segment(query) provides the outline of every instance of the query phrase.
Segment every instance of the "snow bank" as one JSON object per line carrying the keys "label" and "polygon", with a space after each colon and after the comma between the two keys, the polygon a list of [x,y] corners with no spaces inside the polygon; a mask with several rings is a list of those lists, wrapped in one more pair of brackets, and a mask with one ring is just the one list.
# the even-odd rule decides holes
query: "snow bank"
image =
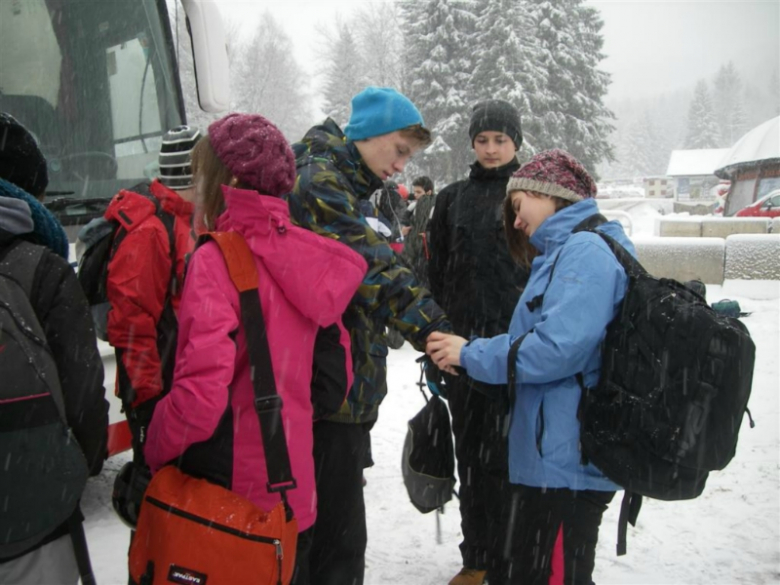
{"label": "snow bank", "polygon": [[[721,294],[723,298],[743,297],[750,300],[776,300],[780,299],[780,281],[776,280],[747,280],[740,279],[736,280],[725,280],[721,288],[713,289],[713,295]],[[712,287],[708,286],[708,290]]]}
{"label": "snow bank", "polygon": [[698,238],[702,236],[701,227],[701,218],[691,216],[687,214],[679,214],[656,219],[654,234],[663,237],[693,237]]}
{"label": "snow bank", "polygon": [[699,279],[708,284],[722,284],[724,276],[724,261],[726,253],[726,241],[720,238],[660,237],[632,237],[639,260],[648,272],[657,277],[672,278],[681,282],[695,279]]}
{"label": "snow bank", "polygon": [[726,250],[725,279],[766,280],[780,280],[780,234],[740,234],[729,236],[726,240]]}
{"label": "snow bank", "polygon": [[[734,297],[751,315],[743,319],[757,346],[753,392],[749,404],[757,425],[753,430],[743,421],[736,457],[724,471],[711,474],[702,497],[682,502],[645,501],[636,527],[628,527],[628,555],[621,557],[614,555],[621,495],[617,495],[605,514],[600,531],[594,580],[601,585],[619,585],[776,583],[780,561],[780,487],[779,448],[780,386],[778,328],[780,320],[777,290],[772,300],[761,300],[767,284],[780,288],[780,283],[726,281],[725,285],[708,287],[708,302]],[[422,515],[410,504],[403,485],[400,462],[407,421],[425,404],[415,385],[420,373],[414,359],[418,354],[408,344],[388,355],[388,395],[381,407],[379,419],[371,433],[375,466],[366,470],[367,485],[365,491],[368,526],[366,585],[440,585],[449,581],[462,567],[458,545],[462,539],[457,500],[447,505],[445,514],[440,517],[441,541],[437,543],[436,514]],[[82,504],[87,519],[85,526],[98,584],[127,584],[127,552],[130,530],[119,521],[111,508],[110,493],[115,473],[128,458],[127,454],[109,459],[99,477],[90,479]]]}
{"label": "snow bank", "polygon": [[725,238],[734,234],[765,234],[769,232],[771,220],[767,218],[753,217],[755,218],[721,217],[705,217],[701,219],[703,237],[721,237]]}

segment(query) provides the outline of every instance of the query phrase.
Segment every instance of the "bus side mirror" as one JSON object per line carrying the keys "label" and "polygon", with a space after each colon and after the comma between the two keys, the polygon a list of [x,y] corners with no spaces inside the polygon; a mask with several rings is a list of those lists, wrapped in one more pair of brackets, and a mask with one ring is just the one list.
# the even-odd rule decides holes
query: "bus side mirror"
{"label": "bus side mirror", "polygon": [[191,37],[196,82],[200,107],[206,112],[215,113],[223,112],[229,109],[230,98],[229,81],[229,66],[226,41],[221,15],[213,0],[181,0],[188,22],[188,29]]}

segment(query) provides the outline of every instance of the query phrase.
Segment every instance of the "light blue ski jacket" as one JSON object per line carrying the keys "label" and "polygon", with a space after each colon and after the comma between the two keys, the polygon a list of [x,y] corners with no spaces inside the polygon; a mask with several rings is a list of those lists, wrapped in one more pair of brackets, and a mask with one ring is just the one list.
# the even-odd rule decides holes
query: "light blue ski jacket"
{"label": "light blue ski jacket", "polygon": [[[575,374],[582,372],[586,387],[597,385],[601,363],[600,348],[607,326],[617,313],[627,286],[626,274],[605,242],[596,234],[586,232],[570,233],[581,221],[599,212],[595,200],[587,199],[559,211],[544,221],[530,239],[541,254],[533,260],[529,281],[516,307],[507,333],[492,338],[474,339],[462,348],[460,360],[469,375],[480,381],[492,384],[506,384],[508,353],[512,342],[525,335],[516,358],[516,376],[509,434],[509,469],[511,482],[536,487],[610,491],[620,489],[591,464],[583,465],[579,445],[580,427],[577,414],[581,393]],[[612,221],[597,228],[615,239],[635,256],[635,250],[619,223]],[[531,311],[527,303],[544,292],[541,307]],[[557,262],[551,282],[550,273],[557,256]]]}

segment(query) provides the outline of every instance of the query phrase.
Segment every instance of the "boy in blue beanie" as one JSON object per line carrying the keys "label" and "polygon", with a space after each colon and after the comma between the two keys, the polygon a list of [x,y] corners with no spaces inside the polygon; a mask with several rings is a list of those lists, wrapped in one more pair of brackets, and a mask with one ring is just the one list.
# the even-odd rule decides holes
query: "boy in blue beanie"
{"label": "boy in blue beanie", "polygon": [[408,268],[401,264],[385,238],[372,229],[360,206],[394,174],[401,172],[412,155],[431,143],[430,132],[425,127],[421,114],[408,98],[392,88],[369,87],[353,97],[351,117],[343,132],[332,118],[309,130],[301,142],[294,144],[297,178],[293,192],[287,196],[293,221],[321,235],[338,240],[363,255],[370,268],[342,319],[350,335],[354,381],[340,412],[314,423],[314,452],[318,502],[318,515],[314,527],[298,536],[311,542],[309,575],[296,575],[293,584],[359,585],[363,584],[367,538],[362,485],[362,475],[369,447],[369,431],[377,419],[379,405],[387,391],[386,372],[387,341],[384,333],[386,326],[396,329],[421,352],[431,332],[451,330],[450,325],[442,311]]}

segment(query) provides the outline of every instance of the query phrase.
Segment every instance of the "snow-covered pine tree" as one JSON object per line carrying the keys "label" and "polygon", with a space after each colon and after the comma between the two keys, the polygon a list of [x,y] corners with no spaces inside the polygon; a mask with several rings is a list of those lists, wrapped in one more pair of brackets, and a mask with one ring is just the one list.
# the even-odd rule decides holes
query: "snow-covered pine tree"
{"label": "snow-covered pine tree", "polygon": [[364,68],[364,74],[366,85],[389,87],[404,91],[403,64],[404,33],[398,8],[394,2],[382,1],[366,2],[350,21],[350,26],[356,38]]}
{"label": "snow-covered pine tree", "polygon": [[630,169],[630,176],[637,177],[657,176],[665,173],[669,158],[669,151],[664,151],[657,126],[649,110],[646,111],[636,119],[628,126],[627,139],[618,154]]}
{"label": "snow-covered pine tree", "polygon": [[705,80],[698,80],[688,113],[687,133],[685,143],[685,149],[710,149],[718,147],[720,139],[709,90]]}
{"label": "snow-covered pine tree", "polygon": [[583,4],[583,0],[525,0],[529,12],[534,18],[534,29],[539,42],[541,65],[547,72],[547,90],[539,93],[534,115],[528,122],[528,133],[537,137],[536,149],[563,148],[580,160],[589,171],[594,172],[599,162],[613,159],[612,148],[608,138],[612,128],[613,113],[602,103],[610,82],[609,74],[597,68],[604,56],[602,52],[603,40],[601,33],[603,23],[597,10]]}
{"label": "snow-covered pine tree", "polygon": [[242,112],[260,113],[274,123],[291,142],[300,139],[312,123],[312,115],[309,109],[309,101],[302,81],[307,79],[294,57],[291,40],[267,10],[262,16],[259,26],[253,32],[250,42],[241,52],[236,71],[233,79],[238,81],[232,87],[234,98],[234,109]]}
{"label": "snow-covered pine tree", "polygon": [[331,45],[326,51],[327,58],[323,86],[323,94],[324,98],[322,108],[325,114],[333,118],[342,130],[348,121],[351,112],[350,104],[351,98],[365,87],[364,69],[363,62],[357,43],[350,29],[350,24],[340,23]]}
{"label": "snow-covered pine tree", "polygon": [[542,67],[536,35],[527,33],[534,30],[534,24],[523,0],[478,0],[475,4],[476,24],[472,42],[474,70],[470,80],[468,96],[472,103],[488,99],[502,99],[514,105],[520,113],[526,151],[535,152],[536,137],[526,130],[526,121],[531,119],[535,112],[542,109],[534,106],[538,102],[544,102],[540,99],[547,86],[547,71]]}
{"label": "snow-covered pine tree", "polygon": [[714,112],[721,140],[719,146],[724,147],[731,147],[746,131],[746,118],[744,105],[742,101],[742,81],[733,63],[729,61],[726,65],[722,65],[714,78],[712,99]]}
{"label": "snow-covered pine tree", "polygon": [[438,161],[437,166],[447,174],[438,178],[443,181],[450,182],[461,176],[466,170],[471,157],[467,134],[470,100],[467,94],[472,67],[472,48],[469,43],[475,20],[466,3],[450,0],[407,0],[400,3],[406,36],[406,69],[408,73],[407,81],[404,85],[408,96],[420,110],[426,123],[436,137],[440,137],[451,150],[442,149],[429,155],[434,159],[447,159]]}

